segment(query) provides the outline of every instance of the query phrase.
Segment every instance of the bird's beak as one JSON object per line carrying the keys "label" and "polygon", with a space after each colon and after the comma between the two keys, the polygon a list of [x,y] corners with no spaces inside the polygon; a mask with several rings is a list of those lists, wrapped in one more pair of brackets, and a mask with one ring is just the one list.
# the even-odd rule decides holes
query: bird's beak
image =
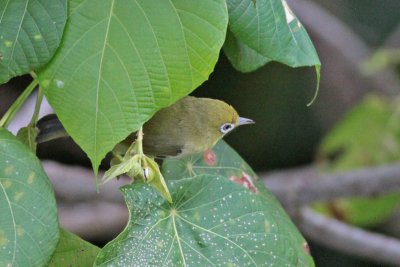
{"label": "bird's beak", "polygon": [[251,119],[240,117],[239,116],[239,120],[238,124],[239,126],[241,125],[252,124],[256,122]]}

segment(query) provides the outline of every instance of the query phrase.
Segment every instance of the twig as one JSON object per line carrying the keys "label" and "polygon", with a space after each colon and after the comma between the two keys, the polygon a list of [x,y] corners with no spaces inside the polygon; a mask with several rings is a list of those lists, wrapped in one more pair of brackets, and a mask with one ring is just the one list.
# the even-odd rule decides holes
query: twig
{"label": "twig", "polygon": [[366,231],[359,228],[350,226],[337,220],[325,217],[315,212],[309,208],[302,208],[300,213],[301,215],[298,221],[298,225],[301,231],[309,238],[316,242],[348,254],[355,255],[377,262],[399,266],[400,264],[400,241],[397,239]]}
{"label": "twig", "polygon": [[302,232],[309,239],[348,254],[355,255],[379,262],[400,266],[400,240],[379,234],[370,232],[344,223],[332,218],[327,218],[304,206],[319,201],[327,201],[342,197],[368,197],[386,194],[392,192],[400,192],[400,164],[395,164],[341,173],[322,174],[314,167],[308,167],[270,173],[261,176],[264,180],[267,187],[276,195]]}
{"label": "twig", "polygon": [[[65,201],[75,202],[90,201],[107,201],[115,203],[123,203],[123,199],[119,189],[123,185],[129,183],[131,179],[123,175],[119,180],[115,180],[101,186],[99,194],[96,190],[94,175],[92,170],[83,167],[75,166],[70,166],[51,161],[43,161],[42,164],[52,183],[57,197]],[[99,172],[99,176],[103,176],[103,172]]]}
{"label": "twig", "polygon": [[128,210],[123,204],[114,204],[102,201],[98,201],[96,202],[86,202],[71,204],[63,204],[59,205],[59,217],[61,226],[88,240],[97,240],[100,238],[103,240],[107,240],[115,238],[124,228],[128,220]]}
{"label": "twig", "polygon": [[327,201],[342,197],[371,197],[386,194],[392,192],[400,192],[400,163],[393,165],[387,165],[373,168],[369,168],[343,173],[320,174],[316,168],[303,168],[295,170],[279,172],[261,175],[264,180],[266,185],[278,198],[288,211],[292,214],[297,211],[303,206],[318,201]]}

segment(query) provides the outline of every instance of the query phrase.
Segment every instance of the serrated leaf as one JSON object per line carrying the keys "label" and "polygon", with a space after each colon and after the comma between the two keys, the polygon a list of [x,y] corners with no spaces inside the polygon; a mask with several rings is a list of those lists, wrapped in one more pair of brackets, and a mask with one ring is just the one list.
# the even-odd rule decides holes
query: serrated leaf
{"label": "serrated leaf", "polygon": [[0,266],[43,266],[47,263],[56,247],[58,239],[58,221],[56,205],[54,194],[48,178],[42,168],[39,161],[33,153],[23,144],[19,141],[10,133],[4,129],[0,129],[0,212],[1,216],[0,225]]}
{"label": "serrated leaf", "polygon": [[32,70],[37,70],[48,62],[52,57],[60,43],[66,20],[67,6],[66,0],[2,0],[0,6],[0,84],[7,82],[10,78],[28,73]]}
{"label": "serrated leaf", "polygon": [[250,72],[255,70],[269,62],[271,60],[252,49],[236,38],[235,38],[233,34],[228,30],[225,42],[223,48],[225,54],[232,64],[235,69],[242,72]]}
{"label": "serrated leaf", "polygon": [[61,267],[80,266],[78,267],[92,266],[98,253],[101,249],[84,240],[72,233],[64,229],[60,229],[60,238],[56,249],[49,263],[48,267]]}
{"label": "serrated leaf", "polygon": [[217,174],[226,177],[240,177],[244,172],[253,181],[258,180],[258,177],[248,164],[241,158],[239,154],[230,147],[224,140],[220,140],[212,149],[207,150],[203,153],[194,154],[184,157],[176,159],[173,158],[164,160],[162,167],[162,172],[167,180],[173,180],[180,179],[183,177],[188,177],[203,174]]}
{"label": "serrated leaf", "polygon": [[[168,159],[163,162],[162,171],[167,180],[172,180],[181,179],[181,177],[188,177],[207,174],[213,175],[217,174],[222,176],[234,183],[240,185],[247,190],[256,194],[263,198],[264,204],[268,206],[276,217],[276,222],[278,226],[291,236],[287,241],[296,244],[303,242],[304,246],[308,245],[289,218],[280,204],[264,185],[248,164],[242,159],[240,155],[227,144],[224,140],[220,140],[213,148],[197,155],[192,155],[179,159]],[[312,259],[301,247],[292,246],[300,262],[308,262],[309,266],[313,266]],[[292,265],[295,266],[304,266],[302,265]]]}
{"label": "serrated leaf", "polygon": [[224,177],[216,175],[200,175],[191,178],[169,181],[168,185],[174,200],[174,204],[169,204],[152,188],[144,184],[124,186],[122,190],[130,212],[130,219],[126,228],[117,238],[105,246],[97,257],[95,266],[219,266],[313,266],[312,260],[306,253],[304,249],[304,240],[288,226],[288,218],[282,219],[280,209],[276,210],[271,203],[266,203],[264,198],[230,181]]}
{"label": "serrated leaf", "polygon": [[158,110],[173,103],[190,92],[207,79],[214,67],[224,40],[227,26],[227,12],[225,0],[205,0],[201,1],[175,0],[168,1],[148,0],[123,0],[119,1],[73,0],[69,2],[69,20],[64,35],[62,44],[56,56],[43,72],[38,75],[47,98],[70,135],[86,151],[96,171],[102,158],[119,142],[136,130]]}
{"label": "serrated leaf", "polygon": [[[167,181],[168,180],[175,180],[184,177],[189,177],[202,174],[217,174],[228,178],[233,182],[241,185],[253,192],[260,193],[270,201],[274,203],[280,208],[280,205],[265,187],[263,183],[249,165],[242,159],[240,155],[227,144],[224,140],[220,140],[213,148],[208,150],[203,153],[195,154],[178,159],[165,159],[162,166],[162,171]],[[283,208],[282,211],[284,213]]]}
{"label": "serrated leaf", "polygon": [[320,61],[313,45],[306,31],[303,26],[288,6],[285,0],[259,0],[255,1],[249,0],[227,0],[229,16],[229,26],[234,36],[241,42],[261,55],[270,59],[293,67],[304,66],[320,65]]}

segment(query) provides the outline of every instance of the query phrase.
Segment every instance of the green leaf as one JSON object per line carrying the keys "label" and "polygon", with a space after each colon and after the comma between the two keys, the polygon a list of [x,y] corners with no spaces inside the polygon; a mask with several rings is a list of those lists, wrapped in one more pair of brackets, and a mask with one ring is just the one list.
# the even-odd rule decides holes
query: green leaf
{"label": "green leaf", "polygon": [[[174,180],[179,179],[182,177],[188,177],[203,174],[215,174],[234,179],[233,177],[241,177],[245,172],[245,175],[249,176],[249,183],[254,184],[254,182],[258,181],[258,177],[248,164],[241,158],[239,154],[230,147],[224,140],[220,140],[212,149],[207,150],[203,153],[195,154],[177,159],[165,159],[162,166],[162,172],[167,180]],[[257,191],[257,189],[252,189],[252,191]]]}
{"label": "green leaf", "polygon": [[10,78],[21,75],[40,68],[46,64],[52,57],[60,43],[64,27],[66,21],[67,5],[66,0],[2,0],[0,6],[0,84],[7,82]]}
{"label": "green leaf", "polygon": [[[229,27],[235,37],[242,43],[261,55],[271,60],[280,62],[292,67],[305,66],[320,65],[320,61],[313,45],[304,27],[296,17],[287,4],[285,0],[259,0],[255,1],[249,0],[227,0],[229,16]],[[233,62],[234,66],[239,64]]]}
{"label": "green leaf", "polygon": [[[399,100],[370,95],[346,114],[345,116],[323,140],[319,148],[319,159],[329,159],[325,165],[325,171],[335,172],[365,167],[369,167],[398,161],[400,157],[400,125]],[[377,225],[389,217],[394,209],[399,206],[400,194],[392,194],[383,196],[370,198],[339,199],[325,205],[319,204],[317,208],[325,214],[362,227],[372,227]]]}
{"label": "green leaf", "polygon": [[318,152],[320,158],[333,157],[328,166],[330,170],[340,171],[388,163],[397,161],[400,157],[400,127],[399,123],[400,117],[398,100],[393,101],[389,99],[382,97],[370,95],[346,114],[345,116],[322,141]]}
{"label": "green leaf", "polygon": [[[224,266],[262,266],[267,265],[314,266],[312,259],[307,252],[307,244],[274,197],[267,191],[250,167],[242,160],[238,154],[222,140],[214,148],[203,153],[182,158],[164,161],[162,169],[174,202],[170,205],[151,188],[142,184],[127,186],[122,189],[131,215],[127,228],[114,240],[103,249],[96,261],[97,265],[113,264],[117,266],[129,266],[133,263],[144,266],[211,266],[220,264]],[[194,176],[190,178],[182,177]]]}
{"label": "green leaf", "polygon": [[166,180],[174,180],[179,179],[182,177],[189,177],[202,174],[217,174],[229,178],[231,181],[241,185],[251,191],[262,195],[267,201],[272,203],[284,212],[280,205],[265,187],[262,181],[260,181],[257,175],[235,150],[230,147],[224,140],[220,140],[213,148],[208,150],[203,153],[192,155],[178,159],[170,159],[164,160],[162,167],[162,172]]}
{"label": "green leaf", "polygon": [[46,69],[38,75],[47,97],[67,131],[89,156],[96,171],[100,161],[115,145],[136,130],[158,110],[173,103],[193,90],[208,78],[215,65],[224,40],[227,26],[227,8],[224,0],[205,0],[201,1],[175,0],[168,1],[148,0],[122,0],[118,1],[73,0],[69,2],[69,18],[60,49]]}
{"label": "green leaf", "polygon": [[225,42],[223,48],[225,54],[228,58],[232,64],[235,69],[242,72],[250,72],[255,70],[269,62],[271,60],[252,49],[236,38],[235,38],[233,34],[228,29]]}
{"label": "green leaf", "polygon": [[[276,199],[265,187],[263,181],[259,179],[255,172],[251,168],[241,157],[238,153],[229,146],[224,140],[220,140],[213,148],[197,155],[192,155],[179,159],[169,159],[164,161],[162,168],[163,173],[166,180],[172,180],[181,179],[181,177],[187,177],[208,174],[213,175],[217,174],[222,176],[234,183],[240,185],[249,191],[255,193],[262,198],[264,205],[268,206],[269,218],[273,217],[276,223],[283,233],[281,237],[284,237],[287,242],[291,244],[281,245],[289,249],[293,249],[294,253],[298,257],[299,265],[292,266],[314,266],[312,259],[304,250],[303,248],[307,247],[307,243],[301,235]],[[304,244],[301,248],[295,244]],[[285,252],[282,252],[282,257],[284,257]],[[290,233],[290,237],[284,236]]]}
{"label": "green leaf", "polygon": [[48,267],[64,267],[77,266],[82,267],[89,266],[93,266],[95,259],[100,250],[101,249],[84,240],[72,233],[64,229],[60,229],[60,239],[58,243],[57,247],[49,263]]}
{"label": "green leaf", "polygon": [[130,147],[125,151],[118,146],[113,149],[113,157],[111,160],[111,165],[110,169],[106,171],[102,181],[105,183],[120,175],[125,173],[135,181],[143,181],[151,185],[157,190],[171,203],[172,199],[163,176],[160,171],[159,166],[153,159],[143,154],[142,140],[143,136],[142,130],[139,130],[138,139],[130,145]]}
{"label": "green leaf", "polygon": [[58,240],[58,221],[56,205],[54,194],[50,183],[39,162],[35,155],[23,144],[19,141],[10,133],[4,129],[0,129],[0,212],[1,216],[0,225],[0,266],[43,266],[47,263],[56,247]]}
{"label": "green leaf", "polygon": [[21,128],[18,132],[17,134],[17,138],[23,143],[35,154],[36,154],[36,139],[38,132],[37,128],[31,124],[26,127]]}
{"label": "green leaf", "polygon": [[199,175],[194,177],[171,181],[167,183],[175,203],[169,204],[152,188],[142,183],[123,187],[122,190],[130,212],[130,219],[126,228],[117,238],[105,246],[99,254],[96,260],[96,266],[224,266],[313,266],[312,260],[304,250],[304,241],[298,233],[294,231],[287,217],[272,203],[266,203],[264,198],[241,186],[228,180],[224,177],[215,175]]}

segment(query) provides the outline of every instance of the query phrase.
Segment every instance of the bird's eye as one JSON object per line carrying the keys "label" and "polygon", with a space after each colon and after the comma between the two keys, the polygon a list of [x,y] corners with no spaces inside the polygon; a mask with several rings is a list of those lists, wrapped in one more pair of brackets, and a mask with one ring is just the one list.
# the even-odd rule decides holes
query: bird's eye
{"label": "bird's eye", "polygon": [[228,133],[230,131],[234,128],[234,124],[230,123],[224,123],[220,128],[221,133],[224,134]]}

